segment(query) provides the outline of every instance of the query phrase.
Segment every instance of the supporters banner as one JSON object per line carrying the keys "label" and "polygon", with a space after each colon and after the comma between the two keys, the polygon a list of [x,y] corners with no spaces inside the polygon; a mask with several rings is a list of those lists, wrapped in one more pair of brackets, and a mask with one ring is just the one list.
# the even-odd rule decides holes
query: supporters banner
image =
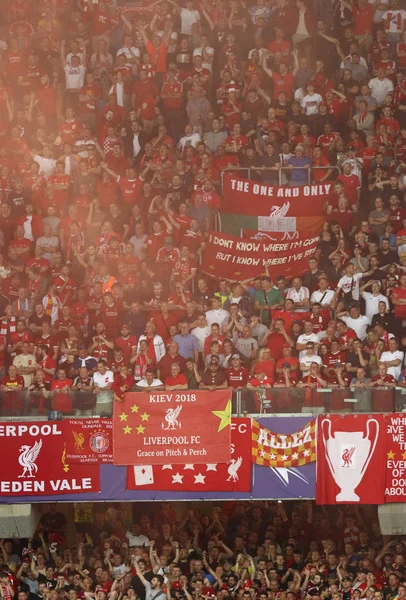
{"label": "supporters banner", "polygon": [[230,390],[206,392],[197,391],[146,393],[126,393],[122,403],[115,403],[113,421],[113,457],[115,465],[157,465],[195,463],[202,464],[222,462],[226,463],[231,460],[231,415],[232,407]]}
{"label": "supporters banner", "polygon": [[385,493],[385,502],[389,503],[396,502],[405,502],[406,496],[406,415],[401,413],[399,414],[390,414],[385,416],[386,436],[386,470]]}
{"label": "supporters banner", "polygon": [[289,468],[302,466],[316,460],[316,419],[310,421],[299,431],[289,434],[276,433],[268,429],[255,420],[252,423],[252,462],[263,466]]}
{"label": "supporters banner", "polygon": [[251,492],[252,480],[251,441],[251,420],[247,418],[233,418],[231,424],[231,460],[227,463],[214,463],[198,464],[190,463],[173,465],[169,463],[161,466],[153,465],[127,467],[127,489],[134,490],[190,491],[195,492],[201,490],[207,491],[238,492]]}
{"label": "supporters banner", "polygon": [[326,504],[352,503],[363,504],[382,504],[384,499],[386,460],[386,423],[383,415],[353,414],[349,415],[318,416],[317,455],[317,471],[316,502],[321,505]]}
{"label": "supporters banner", "polygon": [[103,418],[90,418],[88,419],[68,419],[63,422],[66,445],[66,457],[68,462],[73,463],[96,463],[100,464],[113,462],[113,448],[112,437],[113,427],[111,419]]}
{"label": "supporters banner", "polygon": [[[283,186],[279,187],[259,183],[225,174],[224,179],[223,197],[221,207],[221,212],[258,217],[258,229],[277,232],[292,232],[310,229],[318,223],[320,228],[323,222],[322,218],[325,213],[324,206],[334,191],[332,182],[297,187]],[[311,211],[308,210],[311,204]],[[259,218],[258,215],[265,215]]]}
{"label": "supporters banner", "polygon": [[59,494],[100,492],[99,465],[72,464],[67,459],[64,426],[64,422],[36,422],[18,423],[2,422],[0,426],[0,452],[4,459],[0,464],[0,495],[4,496],[27,495],[37,496],[42,495],[55,495]]}
{"label": "supporters banner", "polygon": [[252,278],[257,275],[265,274],[266,265],[272,278],[282,274],[288,278],[302,273],[308,270],[308,259],[316,250],[319,239],[318,235],[308,237],[306,233],[291,241],[280,242],[248,240],[222,234],[212,231],[206,244],[201,270],[211,277],[222,278],[233,281],[235,280]]}

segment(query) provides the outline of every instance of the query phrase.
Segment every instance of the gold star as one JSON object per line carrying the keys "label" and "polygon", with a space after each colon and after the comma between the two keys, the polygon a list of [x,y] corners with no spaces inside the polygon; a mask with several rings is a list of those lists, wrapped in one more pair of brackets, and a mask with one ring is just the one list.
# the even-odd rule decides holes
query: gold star
{"label": "gold star", "polygon": [[145,429],[146,428],[141,425],[139,425],[136,429],[138,434],[143,433],[144,433]]}
{"label": "gold star", "polygon": [[402,453],[402,457],[405,461],[406,459],[406,452]]}
{"label": "gold star", "polygon": [[393,459],[395,457],[395,453],[393,451],[389,451],[387,454],[387,458],[389,459]]}
{"label": "gold star", "polygon": [[148,415],[145,411],[141,416],[142,421],[148,421],[148,420],[150,416],[151,415]]}
{"label": "gold star", "polygon": [[220,421],[217,432],[221,431],[226,427],[230,425],[231,425],[231,419],[232,405],[231,400],[228,400],[227,404],[224,410],[220,411],[211,411],[212,413],[220,419]]}
{"label": "gold star", "polygon": [[123,428],[124,434],[131,434],[132,431],[132,427],[129,427],[127,424],[127,426]]}
{"label": "gold star", "polygon": [[128,416],[127,414],[123,412],[123,413],[119,415],[120,420],[121,422],[126,421]]}
{"label": "gold star", "polygon": [[131,412],[133,413],[137,413],[139,409],[139,408],[135,403],[131,408]]}

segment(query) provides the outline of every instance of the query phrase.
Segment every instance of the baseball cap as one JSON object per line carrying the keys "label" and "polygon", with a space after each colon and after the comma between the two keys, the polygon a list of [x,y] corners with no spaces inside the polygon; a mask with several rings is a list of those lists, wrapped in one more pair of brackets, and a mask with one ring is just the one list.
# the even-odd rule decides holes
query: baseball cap
{"label": "baseball cap", "polygon": [[288,343],[284,343],[283,345],[282,343],[282,348],[290,348],[290,345]]}

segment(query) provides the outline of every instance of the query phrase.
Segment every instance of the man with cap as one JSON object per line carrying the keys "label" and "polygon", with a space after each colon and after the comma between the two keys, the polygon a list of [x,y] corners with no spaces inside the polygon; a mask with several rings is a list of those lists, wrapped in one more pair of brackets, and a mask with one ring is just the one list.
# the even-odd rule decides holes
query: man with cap
{"label": "man with cap", "polygon": [[203,375],[202,380],[199,386],[200,390],[207,390],[211,391],[219,389],[226,389],[228,385],[227,377],[224,369],[220,366],[220,362],[217,356],[212,356],[209,367],[205,371]]}
{"label": "man with cap", "polygon": [[[279,388],[291,388],[296,386],[297,380],[295,375],[292,370],[290,363],[286,361],[282,362],[281,361],[280,369],[280,373],[277,373],[275,382],[274,387]],[[285,359],[280,359],[282,361]]]}
{"label": "man with cap", "polygon": [[277,383],[281,377],[284,377],[286,369],[289,365],[290,373],[290,380],[297,384],[299,372],[299,362],[296,356],[292,356],[292,347],[287,343],[282,344],[282,357],[277,360],[276,365],[276,371]]}
{"label": "man with cap", "polygon": [[246,387],[249,377],[249,371],[241,364],[241,360],[240,355],[236,353],[232,355],[231,362],[231,366],[226,371],[228,385],[230,388],[238,390]]}

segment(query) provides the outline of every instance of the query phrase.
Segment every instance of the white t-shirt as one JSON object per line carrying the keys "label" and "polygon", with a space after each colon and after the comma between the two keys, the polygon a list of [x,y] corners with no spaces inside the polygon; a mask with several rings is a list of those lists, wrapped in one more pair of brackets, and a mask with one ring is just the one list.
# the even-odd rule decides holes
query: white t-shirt
{"label": "white t-shirt", "polygon": [[378,106],[382,106],[388,93],[393,91],[394,87],[392,81],[386,77],[382,81],[376,77],[369,81],[368,85],[371,90],[371,94],[376,100]]}
{"label": "white t-shirt", "polygon": [[349,316],[345,316],[341,317],[343,322],[350,328],[354,330],[358,338],[363,341],[367,336],[367,328],[370,324],[370,319],[364,315],[360,315],[357,319],[355,319]]}
{"label": "white t-shirt", "polygon": [[384,22],[385,27],[385,31],[389,33],[401,33],[403,29],[403,22],[406,18],[406,11],[398,9],[399,10],[392,10],[394,9],[383,12],[382,19]]}
{"label": "white t-shirt", "polygon": [[210,328],[207,326],[203,327],[198,327],[194,328],[191,332],[191,334],[195,336],[198,341],[198,350],[199,352],[203,352],[205,340],[210,334]]}
{"label": "white t-shirt", "polygon": [[349,293],[352,289],[352,299],[358,302],[359,298],[359,281],[362,277],[362,273],[357,273],[350,277],[346,275],[340,278],[337,285],[337,288],[342,290],[344,294]]}
{"label": "white t-shirt", "polygon": [[306,370],[305,368],[302,372],[303,376],[307,376],[310,372],[310,367],[312,363],[316,363],[321,366],[322,364],[322,358],[315,354],[311,355],[313,356],[308,356],[306,353],[301,360],[300,358],[300,364],[306,365]]}
{"label": "white t-shirt", "polygon": [[126,539],[127,537],[129,547],[146,546],[146,547],[150,545],[150,543],[148,537],[142,534],[138,535],[138,536],[129,531],[127,531],[125,535]]}
{"label": "white t-shirt", "polygon": [[98,388],[103,389],[107,388],[108,384],[114,382],[114,375],[112,371],[106,369],[106,373],[102,374],[97,371],[94,373],[93,378],[94,385],[100,387]]}
{"label": "white t-shirt", "polygon": [[363,292],[362,296],[365,301],[366,305],[365,315],[371,320],[372,320],[373,315],[378,313],[378,305],[380,301],[384,301],[388,310],[389,308],[389,303],[387,297],[382,294],[375,296],[371,293]]}
{"label": "white t-shirt", "polygon": [[[310,334],[302,334],[298,337],[297,342],[297,344],[306,344],[309,342],[313,342],[314,344],[318,344],[319,342],[319,337],[316,333],[312,333]],[[306,355],[308,350],[304,349],[299,352],[299,362],[302,362],[302,360]],[[316,348],[315,350],[314,349],[315,353],[317,352]]]}
{"label": "white t-shirt", "polygon": [[223,325],[228,323],[230,316],[229,312],[223,309],[216,310],[212,309],[212,310],[205,312],[208,327],[211,327],[212,323],[217,323],[221,329],[222,325]]}
{"label": "white t-shirt", "polygon": [[46,158],[36,154],[35,156],[34,154],[34,161],[38,163],[40,168],[40,171],[44,173],[44,175],[45,179],[49,179],[47,178],[54,172],[56,164],[56,160],[51,158]]}
{"label": "white t-shirt", "polygon": [[312,293],[310,300],[312,304],[313,303],[317,302],[322,304],[323,305],[330,305],[334,297],[334,291],[330,290],[326,290],[325,292],[319,291],[321,290],[317,290]]}
{"label": "white t-shirt", "polygon": [[201,141],[201,137],[199,133],[193,133],[193,134],[189,136],[185,136],[181,138],[177,146],[177,148],[182,150],[182,153],[185,147],[190,146],[196,149],[197,143]]}
{"label": "white t-shirt", "polygon": [[[125,55],[127,59],[133,59],[135,55],[136,58],[140,58],[140,51],[137,47],[133,46],[131,47],[132,55],[128,47],[123,47],[118,50],[116,56],[117,57],[121,55]],[[134,63],[128,63],[128,64],[132,69],[133,73],[136,74],[137,70],[137,65]]]}
{"label": "white t-shirt", "polygon": [[79,90],[83,87],[86,69],[82,64],[76,67],[72,67],[72,66],[66,63],[65,68],[66,85],[64,89],[72,89]]}
{"label": "white t-shirt", "polygon": [[[287,292],[286,299],[290,299],[294,302],[301,302],[306,299],[308,299],[310,295],[307,287],[301,286],[301,287],[298,291],[294,288],[293,287],[289,288]],[[305,307],[301,308],[296,308],[295,310],[303,312],[309,310]]]}
{"label": "white t-shirt", "polygon": [[[210,71],[212,71],[212,64],[214,53],[214,49],[208,46],[204,49],[206,54],[211,56],[212,58],[211,62],[205,62],[203,58],[202,66]],[[197,47],[199,48],[194,49],[193,56],[200,55],[198,56],[203,56],[203,48],[201,47]]]}
{"label": "white t-shirt", "polygon": [[148,385],[146,379],[142,379],[136,383],[137,387],[145,387],[143,388],[150,387],[156,387],[161,386],[164,384],[163,383],[160,379],[154,378],[151,384],[152,385]]}
{"label": "white t-shirt", "polygon": [[403,361],[404,357],[404,353],[398,350],[393,353],[389,351],[383,352],[380,358],[380,362],[393,361],[398,359],[401,361],[398,366],[392,366],[387,368],[387,373],[393,376],[397,380],[399,380],[401,375]]}
{"label": "white t-shirt", "polygon": [[306,115],[313,115],[318,114],[318,106],[323,100],[321,95],[317,93],[312,94],[314,95],[308,95],[304,96],[303,101],[302,99],[301,105],[305,110]]}
{"label": "white t-shirt", "polygon": [[200,15],[198,11],[193,9],[189,11],[187,8],[183,8],[180,10],[181,26],[181,35],[192,35],[192,26],[200,21]]}

